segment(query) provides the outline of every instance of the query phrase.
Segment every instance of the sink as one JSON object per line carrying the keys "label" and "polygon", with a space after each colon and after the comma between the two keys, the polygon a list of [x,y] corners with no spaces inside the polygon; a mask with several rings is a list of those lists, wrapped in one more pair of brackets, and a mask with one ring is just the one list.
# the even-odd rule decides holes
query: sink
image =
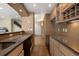
{"label": "sink", "polygon": [[0,51],[5,49],[11,46],[17,42],[0,42]]}

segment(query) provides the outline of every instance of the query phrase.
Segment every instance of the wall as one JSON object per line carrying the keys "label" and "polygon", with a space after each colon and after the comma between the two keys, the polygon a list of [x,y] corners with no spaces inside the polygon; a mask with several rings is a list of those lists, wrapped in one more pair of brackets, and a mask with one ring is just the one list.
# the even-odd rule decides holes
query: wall
{"label": "wall", "polygon": [[0,27],[6,27],[10,33],[11,31],[11,18],[5,18],[7,19],[0,20]]}
{"label": "wall", "polygon": [[13,32],[22,31],[22,29],[17,26],[18,25],[13,24]]}
{"label": "wall", "polygon": [[22,30],[24,31],[33,33],[33,18],[34,18],[33,14],[31,14],[27,17],[22,17]]}

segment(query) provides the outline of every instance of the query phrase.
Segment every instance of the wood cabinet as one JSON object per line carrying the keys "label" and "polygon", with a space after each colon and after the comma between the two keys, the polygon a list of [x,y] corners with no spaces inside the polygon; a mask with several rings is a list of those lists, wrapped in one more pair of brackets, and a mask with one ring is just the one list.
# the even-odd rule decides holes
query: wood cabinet
{"label": "wood cabinet", "polygon": [[70,19],[76,16],[76,6],[78,5],[75,4],[73,5],[69,8],[64,11],[63,12],[63,18],[64,20],[69,19]]}
{"label": "wood cabinet", "polygon": [[[78,27],[79,22],[77,22],[77,26],[73,25],[74,24],[76,23],[72,22],[74,23],[70,23],[70,21],[77,20],[79,19],[79,3],[68,3],[64,4],[66,3],[61,4],[63,3],[59,4],[57,7],[57,8],[56,12],[57,10],[56,14],[57,12],[56,16],[56,20],[55,21],[60,23],[55,23],[55,28],[53,22],[52,23],[52,29],[54,26],[55,31],[52,31],[55,33],[52,33],[52,36],[54,37],[52,38],[50,38],[50,44],[49,42],[50,46],[50,54],[56,56],[62,56],[63,55],[67,56],[78,55],[73,52],[74,51],[76,51],[76,53],[79,51],[78,42],[78,33],[79,35],[78,31],[79,25]],[[53,19],[54,15],[54,14],[50,14],[52,15],[51,18],[53,21],[54,17]],[[60,41],[63,43],[58,42]],[[53,39],[55,37],[57,38]],[[57,39],[59,40],[54,40]],[[53,13],[53,11],[51,12]],[[75,35],[72,35],[73,34]],[[71,48],[68,48],[69,47]]]}
{"label": "wood cabinet", "polygon": [[60,5],[59,3],[58,10],[58,14],[57,12],[58,18],[57,19],[61,22],[66,22],[74,20],[77,20],[79,17],[79,3],[61,3]]}
{"label": "wood cabinet", "polygon": [[[56,20],[57,24],[59,22],[63,22],[65,18],[66,19],[69,19],[70,15],[69,16],[70,12],[69,10],[66,10],[70,8],[75,4],[71,3],[62,3],[58,5],[57,8],[57,22]],[[73,16],[72,15],[72,17],[73,17]]]}
{"label": "wood cabinet", "polygon": [[[6,55],[8,56],[30,56],[30,53],[32,49],[32,38],[30,37],[28,38],[19,45],[18,45],[12,50]],[[17,41],[16,45],[18,43]]]}
{"label": "wood cabinet", "polygon": [[79,3],[59,3],[61,4],[56,4],[53,9],[50,16],[50,20],[55,20],[56,22],[57,23],[64,22],[64,20],[68,20],[71,19],[72,21],[72,18],[77,17],[74,19],[79,18],[76,16],[79,16]]}
{"label": "wood cabinet", "polygon": [[50,20],[56,20],[57,14],[57,7],[55,6],[52,11],[50,16]]}
{"label": "wood cabinet", "polygon": [[50,54],[56,56],[75,56],[76,54],[68,48],[56,40],[50,37]]}
{"label": "wood cabinet", "polygon": [[58,7],[61,12],[63,12],[74,4],[75,3],[60,3]]}
{"label": "wood cabinet", "polygon": [[18,55],[20,56],[24,56],[24,50],[22,50],[22,52]]}
{"label": "wood cabinet", "polygon": [[49,41],[50,41],[49,45],[50,47],[49,50],[50,48],[50,53],[53,57],[54,53],[54,40],[50,37]]}
{"label": "wood cabinet", "polygon": [[[13,52],[12,50],[8,55],[9,56],[17,56],[22,55],[24,53],[22,51],[23,51],[23,44],[20,45],[14,49],[13,48]],[[22,53],[22,54],[21,53],[20,55],[21,51]]]}

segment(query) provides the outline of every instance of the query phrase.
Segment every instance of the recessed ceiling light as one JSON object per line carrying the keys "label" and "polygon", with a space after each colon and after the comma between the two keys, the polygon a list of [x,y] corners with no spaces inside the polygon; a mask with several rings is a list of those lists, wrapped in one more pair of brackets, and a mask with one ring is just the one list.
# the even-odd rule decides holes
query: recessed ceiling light
{"label": "recessed ceiling light", "polygon": [[36,7],[36,4],[33,4],[33,7]]}
{"label": "recessed ceiling light", "polygon": [[0,10],[4,8],[0,7]]}
{"label": "recessed ceiling light", "polygon": [[21,12],[22,12],[22,9],[18,10]]}
{"label": "recessed ceiling light", "polygon": [[48,6],[51,7],[53,5],[49,4]]}

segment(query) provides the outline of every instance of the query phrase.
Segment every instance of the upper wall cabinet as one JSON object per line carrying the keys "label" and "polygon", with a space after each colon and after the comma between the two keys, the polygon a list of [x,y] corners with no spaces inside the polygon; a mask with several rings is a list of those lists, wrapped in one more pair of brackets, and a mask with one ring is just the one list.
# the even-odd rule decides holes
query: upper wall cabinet
{"label": "upper wall cabinet", "polygon": [[79,7],[79,4],[73,3],[63,3],[55,5],[51,13],[50,20],[54,21],[55,19],[56,23],[60,23],[66,21],[64,20],[69,21],[66,19],[71,19],[71,18],[76,16],[79,15],[79,9],[78,11]]}
{"label": "upper wall cabinet", "polygon": [[52,11],[50,16],[50,20],[55,20],[55,19],[57,15],[57,7],[54,7]]}
{"label": "upper wall cabinet", "polygon": [[73,4],[71,8],[69,8],[63,12],[63,16],[64,20],[69,21],[70,20],[74,20],[78,18],[79,18],[79,4],[74,4],[74,6]]}
{"label": "upper wall cabinet", "polygon": [[63,12],[74,4],[75,3],[61,3],[60,5],[59,3],[59,8],[61,12]]}
{"label": "upper wall cabinet", "polygon": [[67,19],[69,19],[75,16],[76,15],[75,12],[76,6],[75,8],[76,4],[74,3],[62,3],[60,4],[59,4],[57,8],[58,8],[57,11],[58,11],[57,15],[58,15],[57,21],[62,22]]}

